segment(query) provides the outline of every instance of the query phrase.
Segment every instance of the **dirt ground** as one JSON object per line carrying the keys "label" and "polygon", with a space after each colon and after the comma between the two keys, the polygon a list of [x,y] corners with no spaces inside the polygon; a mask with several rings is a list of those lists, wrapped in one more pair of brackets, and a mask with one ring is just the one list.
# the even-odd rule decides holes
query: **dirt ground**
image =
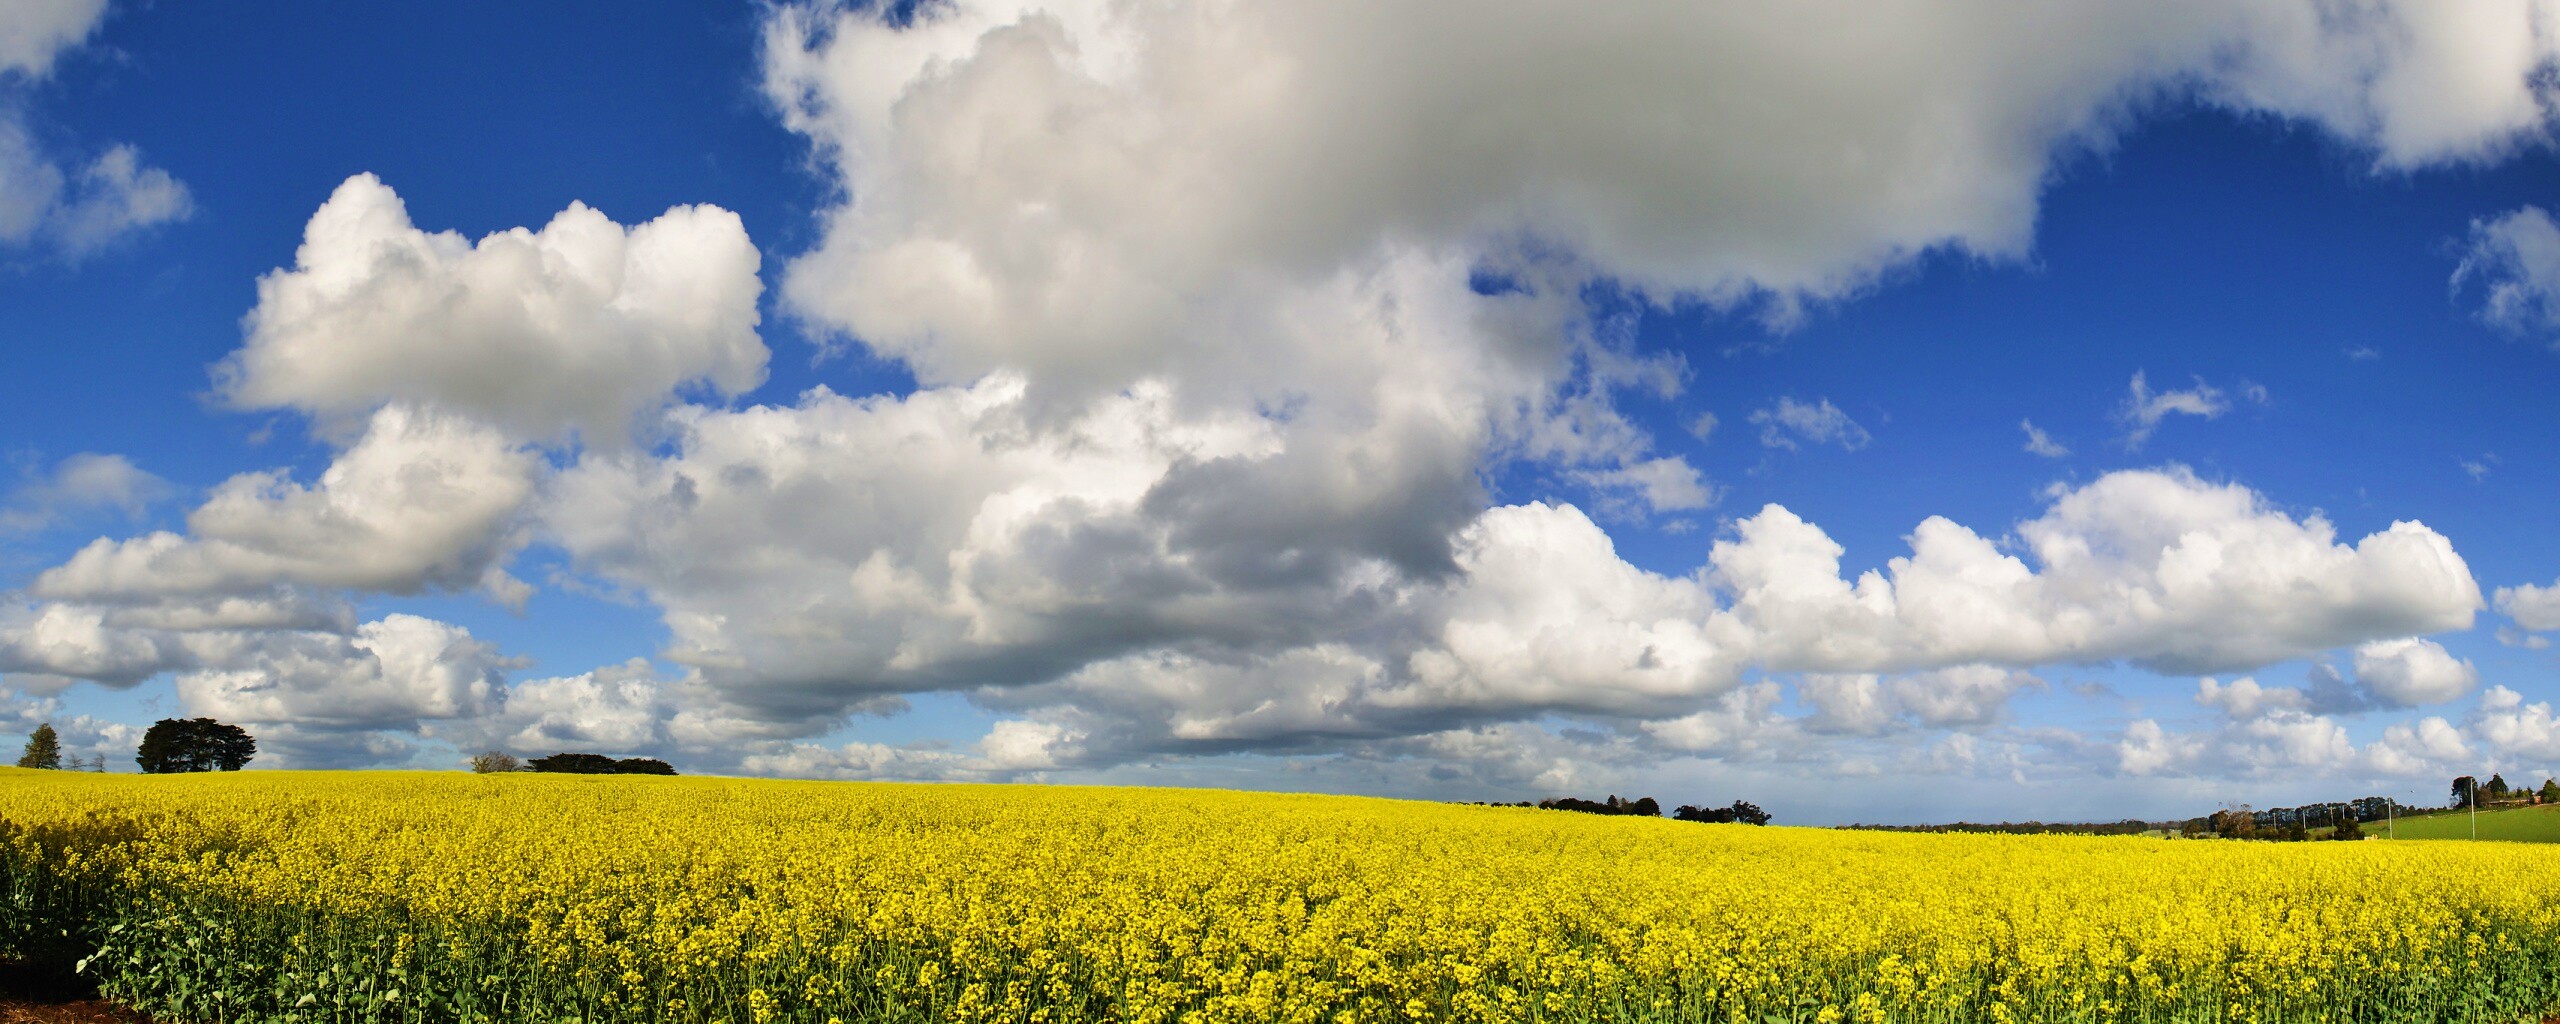
{"label": "dirt ground", "polygon": [[23,964],[0,962],[0,1024],[148,1024],[148,1018],[98,998],[94,988],[75,974],[63,969],[47,969]]}

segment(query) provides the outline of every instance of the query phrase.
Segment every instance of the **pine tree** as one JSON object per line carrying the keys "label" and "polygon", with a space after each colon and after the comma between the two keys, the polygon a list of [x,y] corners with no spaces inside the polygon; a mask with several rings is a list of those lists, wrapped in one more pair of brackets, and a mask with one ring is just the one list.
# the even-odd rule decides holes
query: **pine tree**
{"label": "pine tree", "polygon": [[18,768],[59,769],[63,766],[59,741],[55,730],[47,723],[39,726],[28,739],[22,756],[17,763]]}

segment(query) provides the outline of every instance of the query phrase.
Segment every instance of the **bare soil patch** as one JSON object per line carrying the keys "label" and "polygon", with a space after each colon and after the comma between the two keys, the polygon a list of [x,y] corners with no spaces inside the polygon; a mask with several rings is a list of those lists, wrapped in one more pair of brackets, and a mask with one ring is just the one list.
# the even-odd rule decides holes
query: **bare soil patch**
{"label": "bare soil patch", "polygon": [[66,968],[0,961],[0,1024],[150,1024],[150,1018],[100,998],[92,984]]}

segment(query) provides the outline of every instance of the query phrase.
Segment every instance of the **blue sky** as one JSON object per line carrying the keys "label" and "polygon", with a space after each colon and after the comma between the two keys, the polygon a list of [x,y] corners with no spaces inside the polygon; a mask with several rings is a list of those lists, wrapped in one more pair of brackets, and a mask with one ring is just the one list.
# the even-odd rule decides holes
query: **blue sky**
{"label": "blue sky", "polygon": [[[2399,4],[2322,25],[2293,3],[2084,13],[2024,27],[1940,11],[1924,39],[1830,38],[1781,18],[1644,6],[1623,25],[1545,25],[1536,5],[1228,6],[1243,35],[1104,4],[954,4],[887,21],[861,8],[637,3],[604,20],[569,8],[265,4],[249,10],[41,0],[0,29],[0,446],[0,657],[12,729],[65,723],[75,751],[118,751],[163,714],[238,718],[266,739],[259,767],[449,766],[474,749],[654,754],[704,773],[1237,785],[1479,799],[1642,791],[1673,803],[1753,797],[1797,822],[2160,815],[2386,792],[2433,799],[2451,774],[2560,772],[2541,590],[2560,576],[2550,394],[2560,365],[2560,248],[2534,210],[2554,204],[2549,12],[2520,5],[2466,21]],[[1882,621],[1739,561],[1779,547],[1768,505],[1837,543],[1842,585],[1909,554],[1924,519],[1956,523],[2043,578],[1948,626],[1921,583]],[[611,244],[544,235],[553,261],[628,260],[600,295],[475,258],[493,232],[538,231],[576,202],[611,220]],[[408,223],[362,220],[347,248],[296,256],[322,215],[398,204]],[[1676,41],[1791,51],[1789,66],[1726,71]],[[2358,550],[2408,521],[2456,561]],[[2104,556],[2079,576],[2045,561],[2044,534]],[[2204,584],[2178,583],[2201,543],[2222,554]],[[2135,380],[2182,411],[2137,418]],[[2210,703],[2242,676],[2274,697]],[[2068,454],[2030,452],[2028,422]]]}

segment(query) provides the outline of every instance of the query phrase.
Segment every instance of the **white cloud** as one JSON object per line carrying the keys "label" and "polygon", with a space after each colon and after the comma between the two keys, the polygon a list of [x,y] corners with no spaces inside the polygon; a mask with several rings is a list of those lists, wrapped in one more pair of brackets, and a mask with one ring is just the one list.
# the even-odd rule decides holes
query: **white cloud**
{"label": "white cloud", "polygon": [[98,252],[134,231],[187,218],[193,210],[187,189],[164,170],[145,166],[133,146],[117,144],[74,170],[36,141],[10,88],[26,80],[46,78],[59,55],[84,43],[106,17],[108,0],[14,0],[0,9],[0,247],[47,243],[72,261]]}
{"label": "white cloud", "polygon": [[2426,639],[2406,638],[2373,641],[2356,646],[2354,657],[2356,681],[2388,705],[2410,707],[2449,702],[2466,694],[2478,683],[2478,673],[2469,661],[2456,659],[2439,644]]}
{"label": "white cloud", "polygon": [[363,437],[335,458],[315,485],[304,486],[275,471],[243,474],[223,483],[188,518],[188,534],[161,532],[123,541],[100,539],[37,578],[31,592],[49,599],[91,602],[250,592],[285,583],[402,593],[480,586],[509,601],[521,601],[524,588],[503,573],[503,561],[520,541],[510,524],[533,494],[541,463],[487,427],[448,413],[391,406],[374,415]]}
{"label": "white cloud", "polygon": [[2521,629],[2537,632],[2560,630],[2560,581],[2548,586],[2527,584],[2498,588],[2493,595],[2494,605],[2498,612],[2508,617]]}
{"label": "white cloud", "polygon": [[1912,723],[1934,729],[1983,727],[1998,721],[2013,696],[2033,681],[2031,677],[1997,666],[1965,665],[1887,678],[1871,674],[1807,674],[1798,683],[1799,692],[1816,708],[1805,724],[1812,731],[1877,736]]}
{"label": "white cloud", "polygon": [[2046,458],[2059,458],[2068,456],[2071,452],[2067,447],[2057,442],[2045,431],[2033,425],[2031,421],[2022,419],[2020,425],[2026,436],[2024,450]]}
{"label": "white cloud", "polygon": [[13,73],[38,78],[48,75],[56,55],[83,42],[103,20],[108,6],[107,0],[14,0],[0,11],[0,80]]}
{"label": "white cloud", "polygon": [[2229,409],[2229,402],[2222,392],[2198,378],[2192,389],[2156,392],[2149,387],[2144,373],[2138,370],[2132,378],[2126,399],[2117,412],[2117,418],[2126,428],[2124,443],[2128,449],[2139,450],[2165,419],[2172,414],[2190,415],[2206,419],[2217,418]]}
{"label": "white cloud", "polygon": [[69,169],[30,134],[19,112],[0,94],[0,247],[46,245],[72,261],[96,254],[138,230],[186,219],[194,212],[192,198],[186,187],[165,171],[144,165],[137,150],[127,145],[114,146],[88,163]]}
{"label": "white cloud", "polygon": [[129,517],[139,516],[147,507],[172,495],[176,490],[166,481],[139,468],[122,455],[81,453],[62,459],[49,475],[26,483],[10,494],[6,504],[0,506],[0,532],[42,529],[92,510],[115,510]]}
{"label": "white cloud", "polygon": [[2254,678],[2245,676],[2224,684],[2211,677],[2200,678],[2195,699],[2198,704],[2219,710],[2233,720],[2253,719],[2271,712],[2308,710],[2311,702],[2307,693],[2299,689],[2261,686]]}
{"label": "white cloud", "polygon": [[591,443],[619,443],[638,418],[693,383],[733,396],[762,382],[768,353],[757,334],[760,257],[736,215],[712,206],[680,206],[628,229],[576,202],[538,232],[512,228],[472,242],[453,232],[429,233],[413,227],[401,198],[370,174],[349,178],[312,217],[292,269],[279,269],[260,279],[258,304],[246,320],[247,342],[217,369],[222,396],[239,407],[300,409],[329,422],[361,416],[388,402],[428,403],[466,412],[527,438],[558,440],[574,433]]}
{"label": "white cloud", "polygon": [[2493,686],[2483,693],[2479,707],[2469,724],[2471,732],[2486,746],[2500,753],[2547,762],[2560,761],[2560,715],[2555,715],[2551,703],[2543,700],[2527,704],[2522,695],[2504,686]]}
{"label": "white cloud", "polygon": [[516,664],[458,626],[410,615],[395,614],[359,626],[350,637],[321,633],[279,633],[260,636],[221,665],[183,673],[176,678],[177,695],[190,713],[256,726],[282,724],[309,731],[413,730],[420,721],[485,715],[497,707],[505,670]]}
{"label": "white cloud", "polygon": [[2319,516],[2295,521],[2240,486],[2211,484],[2174,470],[2115,472],[2079,489],[2055,489],[2046,513],[2017,527],[2017,543],[2041,565],[2036,569],[1965,527],[1936,517],[1911,534],[1912,555],[1847,580],[1839,572],[1840,547],[1819,528],[1774,505],[1736,524],[1736,537],[1718,542],[1710,556],[1714,581],[1734,595],[1732,611],[1754,631],[1759,655],[1773,668],[1820,671],[1893,671],[1972,663],[2018,666],[2121,659],[2166,672],[2246,669],[2367,640],[2396,627],[2404,634],[2466,628],[2482,600],[2466,566],[2444,538],[2420,524],[2404,522],[2347,546]]}
{"label": "white cloud", "polygon": [[2413,723],[2396,723],[2386,728],[2382,736],[2365,749],[2366,762],[2378,773],[2394,776],[2443,776],[2467,769],[2473,753],[2462,732],[2440,717],[2430,716]]}
{"label": "white cloud", "polygon": [[1813,403],[1800,402],[1791,397],[1782,397],[1774,406],[1753,412],[1749,420],[1760,427],[1760,440],[1765,447],[1797,450],[1799,441],[1816,445],[1837,444],[1845,450],[1855,451],[1867,445],[1872,438],[1868,432],[1826,398]]}
{"label": "white cloud", "polygon": [[2468,250],[2452,279],[2453,287],[2458,293],[2476,281],[2482,293],[2479,316],[2490,324],[2519,335],[2539,337],[2560,348],[2560,226],[2540,207],[2527,206],[2472,223]]}
{"label": "white cloud", "polygon": [[1718,492],[1682,457],[1672,456],[1648,459],[1613,469],[1579,471],[1574,475],[1587,485],[1604,494],[1617,490],[1632,491],[1654,513],[1702,509],[1714,505]]}
{"label": "white cloud", "polygon": [[872,7],[781,7],[767,29],[766,88],[788,125],[819,143],[847,195],[818,250],[791,265],[784,290],[792,307],[915,366],[928,383],[963,383],[995,370],[1021,370],[1039,385],[1106,392],[1146,376],[1235,360],[1248,338],[1203,338],[1191,327],[1271,283],[1329,274],[1389,246],[1496,248],[1530,235],[1654,296],[1769,297],[1769,316],[1866,286],[1884,269],[1941,247],[2002,259],[2024,255],[2056,153],[2106,144],[2134,110],[2169,95],[2316,123],[2395,167],[2492,157],[2545,132],[2533,77],[2559,46],[2531,7],[2375,2],[2344,13],[2300,0],[2079,5],[2028,13],[1995,4],[1815,5],[1772,11],[1652,2],[1600,19],[1533,2],[1382,4],[1232,0],[1211,10],[1111,3],[1001,1],[921,7],[909,22]]}
{"label": "white cloud", "polygon": [[2274,709],[2203,732],[2174,732],[2147,718],[2130,724],[2116,747],[2117,771],[2128,776],[2250,776],[2322,774],[2352,769],[2363,764],[2366,753],[2357,749],[2343,726],[2328,717],[2287,709]]}

